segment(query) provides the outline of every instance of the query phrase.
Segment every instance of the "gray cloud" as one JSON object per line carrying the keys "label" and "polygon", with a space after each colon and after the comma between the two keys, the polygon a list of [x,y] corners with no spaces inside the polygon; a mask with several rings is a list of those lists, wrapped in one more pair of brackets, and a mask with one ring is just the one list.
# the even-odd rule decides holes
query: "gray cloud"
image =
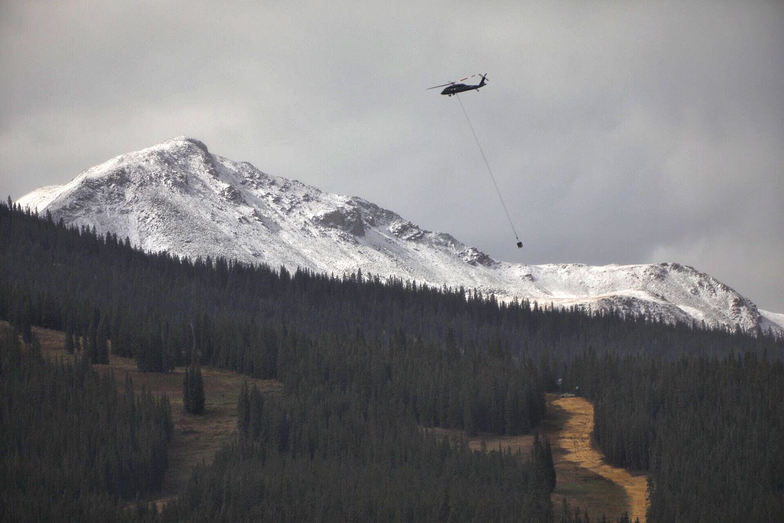
{"label": "gray cloud", "polygon": [[[183,133],[199,138],[214,152],[238,160],[248,160],[267,172],[299,179],[331,191],[360,195],[398,212],[428,228],[447,231],[501,259],[533,263],[572,261],[599,264],[680,261],[711,273],[767,308],[784,312],[784,147],[784,59],[784,9],[779,2],[620,4],[490,2],[367,3],[339,2],[238,2],[217,11],[212,2],[0,2],[0,156],[0,190],[15,198],[43,184],[64,183],[85,167]],[[518,251],[457,102],[424,89],[469,73],[489,71],[489,87],[462,96],[527,248]]]}

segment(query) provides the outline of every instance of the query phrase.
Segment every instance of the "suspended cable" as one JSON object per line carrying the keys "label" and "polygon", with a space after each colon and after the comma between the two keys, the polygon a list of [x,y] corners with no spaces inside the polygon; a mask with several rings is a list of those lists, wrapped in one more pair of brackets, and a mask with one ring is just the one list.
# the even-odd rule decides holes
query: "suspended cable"
{"label": "suspended cable", "polygon": [[459,95],[460,94],[455,94],[470,128],[476,143],[483,159],[500,202],[502,206],[512,231],[517,241],[517,246],[522,248],[522,243],[515,228],[509,212],[497,183],[496,179],[480,142],[470,119]]}

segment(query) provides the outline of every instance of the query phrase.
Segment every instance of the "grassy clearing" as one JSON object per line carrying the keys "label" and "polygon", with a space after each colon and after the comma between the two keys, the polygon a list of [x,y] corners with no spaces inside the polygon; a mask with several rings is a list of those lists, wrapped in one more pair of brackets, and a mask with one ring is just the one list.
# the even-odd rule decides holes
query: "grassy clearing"
{"label": "grassy clearing", "polygon": [[[255,383],[263,393],[281,394],[284,388],[278,381],[255,379],[233,372],[207,367],[202,367],[206,401],[204,415],[190,415],[183,410],[182,391],[185,367],[177,367],[172,373],[144,373],[139,371],[133,359],[110,355],[110,363],[106,365],[97,364],[93,366],[98,372],[112,374],[120,386],[124,385],[126,375],[130,375],[136,390],[139,391],[143,388],[156,394],[167,394],[171,405],[174,429],[169,448],[169,468],[165,476],[162,489],[154,501],[160,506],[176,496],[186,485],[193,467],[202,463],[209,463],[217,450],[229,441],[236,428],[237,415],[236,404],[244,380],[251,385]],[[65,352],[64,333],[47,329],[33,328],[33,332],[41,343],[43,353],[49,358],[74,359]]]}

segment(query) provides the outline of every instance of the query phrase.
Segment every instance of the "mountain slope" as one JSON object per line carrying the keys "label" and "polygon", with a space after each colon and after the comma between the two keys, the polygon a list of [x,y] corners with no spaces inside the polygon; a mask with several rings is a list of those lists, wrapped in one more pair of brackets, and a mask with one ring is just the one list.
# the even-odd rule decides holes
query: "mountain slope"
{"label": "mountain slope", "polygon": [[99,233],[113,232],[144,249],[192,257],[203,256],[234,258],[244,262],[303,268],[339,275],[359,270],[383,277],[393,276],[438,286],[474,288],[502,299],[524,298],[558,306],[574,306],[595,311],[615,309],[631,315],[657,316],[667,321],[702,322],[746,330],[770,328],[784,333],[777,314],[763,317],[752,302],[709,275],[679,264],[589,266],[577,264],[524,265],[498,261],[446,234],[425,230],[388,210],[360,198],[327,193],[298,181],[267,175],[246,162],[236,162],[210,153],[202,142],[182,136],[137,152],[124,154],[85,171],[65,185],[39,188],[16,202],[41,212],[48,211],[68,224],[94,226]]}

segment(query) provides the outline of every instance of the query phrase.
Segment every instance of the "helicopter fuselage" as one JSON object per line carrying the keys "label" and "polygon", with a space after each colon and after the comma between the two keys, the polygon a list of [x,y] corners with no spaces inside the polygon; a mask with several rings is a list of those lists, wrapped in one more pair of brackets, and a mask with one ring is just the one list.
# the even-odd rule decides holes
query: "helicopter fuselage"
{"label": "helicopter fuselage", "polygon": [[443,89],[441,93],[443,95],[452,96],[452,95],[471,90],[477,90],[484,85],[484,82],[476,85],[456,84],[450,85]]}

